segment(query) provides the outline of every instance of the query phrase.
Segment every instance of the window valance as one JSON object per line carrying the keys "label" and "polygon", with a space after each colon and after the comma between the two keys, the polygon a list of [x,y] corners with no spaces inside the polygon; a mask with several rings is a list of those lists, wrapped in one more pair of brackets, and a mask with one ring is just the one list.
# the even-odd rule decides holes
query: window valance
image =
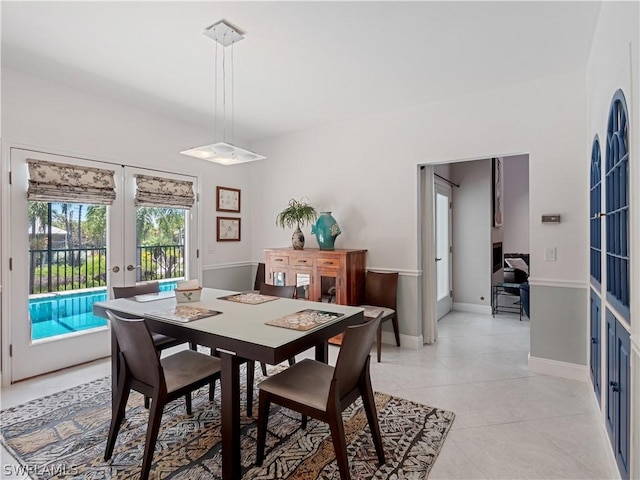
{"label": "window valance", "polygon": [[29,183],[27,194],[27,198],[31,201],[111,205],[116,198],[114,176],[115,172],[110,170],[59,163],[40,160],[28,159]]}
{"label": "window valance", "polygon": [[135,206],[158,207],[183,208],[187,209],[192,207],[195,202],[195,196],[193,190],[193,182],[189,181],[177,180],[160,177],[141,175],[135,175],[136,181],[136,189]]}

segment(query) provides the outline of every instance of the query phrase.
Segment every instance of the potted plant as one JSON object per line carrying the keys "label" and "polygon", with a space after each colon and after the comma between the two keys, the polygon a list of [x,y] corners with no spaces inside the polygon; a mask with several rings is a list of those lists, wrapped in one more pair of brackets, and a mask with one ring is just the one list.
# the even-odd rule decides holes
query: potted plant
{"label": "potted plant", "polygon": [[318,215],[314,207],[308,204],[306,196],[298,200],[291,198],[287,207],[278,214],[276,218],[276,225],[284,228],[286,227],[291,228],[296,227],[292,237],[292,245],[294,249],[303,249],[305,241],[304,235],[301,230],[301,226],[308,224],[312,224],[317,219]]}

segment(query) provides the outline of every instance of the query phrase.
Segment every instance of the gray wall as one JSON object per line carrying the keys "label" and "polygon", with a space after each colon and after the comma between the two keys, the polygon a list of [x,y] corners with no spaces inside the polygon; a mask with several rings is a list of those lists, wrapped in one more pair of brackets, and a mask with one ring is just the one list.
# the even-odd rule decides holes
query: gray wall
{"label": "gray wall", "polygon": [[490,306],[491,266],[491,161],[487,159],[451,164],[451,178],[461,187],[453,189],[453,303],[472,304]]}
{"label": "gray wall", "polygon": [[[530,285],[530,308],[532,316],[531,343],[530,357],[548,359],[580,365],[587,365],[587,340],[588,330],[587,299],[588,289],[576,287]],[[544,319],[544,322],[536,322],[536,319]],[[532,328],[535,322],[537,328]]]}
{"label": "gray wall", "polygon": [[255,273],[256,267],[250,264],[242,265],[224,266],[215,268],[211,268],[203,271],[203,285],[206,287],[239,291],[243,291],[252,290],[254,285]]}

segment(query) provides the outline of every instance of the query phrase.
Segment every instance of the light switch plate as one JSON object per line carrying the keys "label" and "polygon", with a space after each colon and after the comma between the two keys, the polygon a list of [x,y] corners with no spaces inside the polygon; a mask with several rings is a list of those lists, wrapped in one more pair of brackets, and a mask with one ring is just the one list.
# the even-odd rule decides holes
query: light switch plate
{"label": "light switch plate", "polygon": [[556,248],[554,247],[545,247],[544,254],[544,260],[547,261],[556,261]]}

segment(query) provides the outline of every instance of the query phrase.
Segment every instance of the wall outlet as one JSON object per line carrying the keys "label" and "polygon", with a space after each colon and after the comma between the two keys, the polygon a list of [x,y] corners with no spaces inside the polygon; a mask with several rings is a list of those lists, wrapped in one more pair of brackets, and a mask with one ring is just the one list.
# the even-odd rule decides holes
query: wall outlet
{"label": "wall outlet", "polygon": [[544,254],[544,260],[547,261],[556,261],[556,248],[554,247],[545,247]]}

